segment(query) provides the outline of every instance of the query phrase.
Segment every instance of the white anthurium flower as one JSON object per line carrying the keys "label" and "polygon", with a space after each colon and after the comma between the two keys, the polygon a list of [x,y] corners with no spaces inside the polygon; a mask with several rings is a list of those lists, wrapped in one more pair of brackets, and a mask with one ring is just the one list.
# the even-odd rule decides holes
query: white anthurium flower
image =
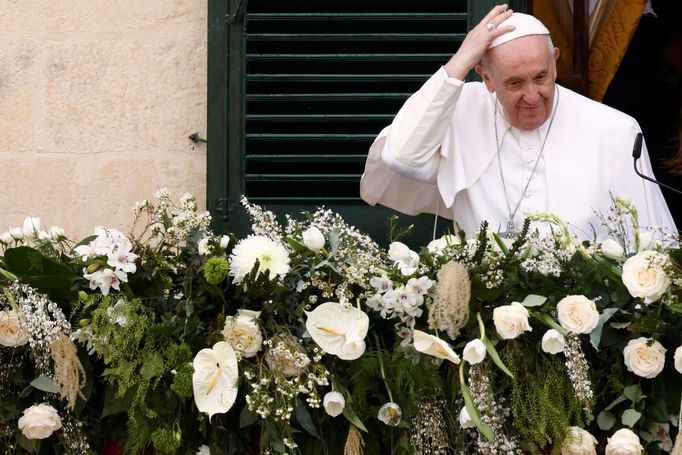
{"label": "white anthurium flower", "polygon": [[332,391],[327,393],[326,393],[323,399],[323,405],[326,413],[332,417],[336,417],[344,412],[345,404],[345,398],[340,392]]}
{"label": "white anthurium flower", "polygon": [[475,339],[468,342],[464,348],[462,356],[465,361],[472,365],[477,364],[481,362],[485,359],[486,355],[486,347],[484,343],[479,339]]}
{"label": "white anthurium flower", "polygon": [[417,351],[429,355],[439,358],[446,359],[455,364],[459,364],[461,360],[448,343],[439,338],[419,330],[414,330],[413,334],[414,346]]}
{"label": "white anthurium flower", "polygon": [[238,364],[236,355],[229,343],[222,341],[217,343],[211,348],[202,349],[195,357],[193,363],[194,371],[192,379],[195,402],[199,411],[206,413],[210,418],[215,414],[227,412],[233,405],[237,396]]}
{"label": "white anthurium flower", "polygon": [[601,250],[604,255],[610,258],[615,259],[619,259],[623,257],[624,253],[624,249],[622,245],[616,241],[610,238],[601,243]]}
{"label": "white anthurium flower", "polygon": [[23,224],[22,228],[22,232],[25,238],[33,238],[37,236],[40,230],[41,226],[41,222],[39,217],[29,217],[31,216],[25,218]]}
{"label": "white anthurium flower", "polygon": [[311,250],[315,252],[319,252],[323,248],[325,244],[325,238],[321,231],[315,226],[311,226],[302,233],[302,238],[305,246]]}
{"label": "white anthurium flower", "polygon": [[542,338],[541,346],[543,351],[550,354],[557,354],[563,352],[565,347],[565,338],[560,332],[555,329],[550,329],[545,332]]}
{"label": "white anthurium flower", "polygon": [[459,414],[459,420],[460,426],[464,429],[473,428],[476,426],[472,419],[471,418],[465,406],[463,406]]}
{"label": "white anthurium flower", "polygon": [[369,325],[369,317],[362,311],[353,307],[348,307],[336,302],[327,302],[320,305],[307,314],[306,328],[315,342],[327,353],[335,355],[343,360],[355,360],[365,353],[365,340]]}

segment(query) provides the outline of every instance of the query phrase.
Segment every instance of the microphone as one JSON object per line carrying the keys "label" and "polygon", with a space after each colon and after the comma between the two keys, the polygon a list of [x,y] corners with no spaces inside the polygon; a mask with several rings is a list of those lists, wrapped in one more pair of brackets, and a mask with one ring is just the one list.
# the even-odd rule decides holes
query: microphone
{"label": "microphone", "polygon": [[634,168],[637,175],[646,180],[656,184],[662,187],[678,194],[682,195],[682,191],[660,182],[639,172],[637,166],[637,162],[641,157],[643,141],[643,133],[639,132],[636,136],[632,152]]}

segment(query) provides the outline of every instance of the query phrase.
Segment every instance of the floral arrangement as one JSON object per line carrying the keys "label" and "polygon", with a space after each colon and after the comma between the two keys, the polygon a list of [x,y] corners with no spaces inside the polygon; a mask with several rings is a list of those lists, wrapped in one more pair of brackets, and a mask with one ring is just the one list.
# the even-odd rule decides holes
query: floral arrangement
{"label": "floral arrangement", "polygon": [[[640,230],[636,208],[618,197],[602,220],[610,238],[603,242],[580,242],[571,236],[565,222],[550,214],[532,215],[514,240],[501,239],[484,224],[473,236],[454,231],[416,251],[407,245],[410,232],[390,226],[390,245],[386,249],[327,209],[287,217],[281,225],[272,213],[243,199],[242,203],[252,219],[252,234],[242,239],[210,231],[210,214],[200,211],[190,194],[175,202],[166,190],[158,191],[154,200],[136,204],[130,234],[102,226],[76,244],[58,226],[42,231],[39,218],[28,217],[22,226],[0,234],[0,442],[11,453],[92,453],[114,443],[125,453],[242,453],[445,454],[474,453],[597,454],[682,453],[682,438],[678,438],[682,385],[682,256],[674,234]],[[530,228],[540,223],[549,227],[549,235]]]}

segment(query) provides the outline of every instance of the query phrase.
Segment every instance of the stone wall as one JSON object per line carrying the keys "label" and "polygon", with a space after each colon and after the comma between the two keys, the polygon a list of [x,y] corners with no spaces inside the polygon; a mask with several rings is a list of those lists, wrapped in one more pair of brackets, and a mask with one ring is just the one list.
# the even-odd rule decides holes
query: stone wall
{"label": "stone wall", "polygon": [[205,205],[205,144],[194,145],[186,136],[196,131],[206,136],[206,78],[207,4],[205,0],[0,0],[0,232],[21,224],[26,215],[40,216],[44,225],[57,225],[65,228],[68,236],[75,239],[88,234],[95,225],[105,225],[127,231],[132,220],[131,209],[135,201],[152,197],[158,187],[168,187],[176,197],[187,190],[195,195],[201,207]]}

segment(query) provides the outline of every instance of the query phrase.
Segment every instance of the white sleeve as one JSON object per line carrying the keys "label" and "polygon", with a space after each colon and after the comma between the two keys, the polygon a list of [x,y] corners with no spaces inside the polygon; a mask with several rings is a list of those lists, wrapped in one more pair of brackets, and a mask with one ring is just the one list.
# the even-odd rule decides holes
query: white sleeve
{"label": "white sleeve", "polygon": [[441,67],[421,88],[408,99],[396,116],[391,126],[389,135],[382,151],[382,161],[400,174],[423,181],[434,180],[440,157],[440,147],[444,136],[450,124],[464,82],[448,76],[446,70]]}

